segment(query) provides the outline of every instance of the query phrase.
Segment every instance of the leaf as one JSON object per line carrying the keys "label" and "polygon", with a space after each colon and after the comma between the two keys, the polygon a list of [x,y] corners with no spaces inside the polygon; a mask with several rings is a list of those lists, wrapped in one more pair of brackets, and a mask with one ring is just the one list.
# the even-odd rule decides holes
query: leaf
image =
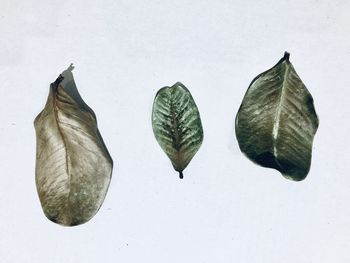
{"label": "leaf", "polygon": [[61,74],[55,82],[51,84],[48,99],[44,109],[36,118],[34,122],[37,142],[36,163],[36,185],[43,210],[48,219],[59,224],[70,226],[78,225],[87,222],[96,214],[102,204],[109,186],[112,170],[113,162],[110,156],[97,127],[96,117],[93,111],[81,98],[76,87],[71,71],[72,65]]}
{"label": "leaf", "polygon": [[246,93],[236,117],[236,136],[238,140],[241,151],[246,154],[249,159],[262,166],[276,169],[280,171],[286,178],[297,181],[303,180],[309,172],[311,161],[312,145],[314,136],[318,127],[318,118],[314,109],[313,98],[297,74],[293,66],[289,60],[289,54],[286,52],[284,56],[274,67],[259,75],[252,81]]}
{"label": "leaf", "polygon": [[159,90],[155,97],[153,106],[152,119],[153,132],[160,146],[170,159],[175,170],[179,172],[180,179],[183,178],[183,171],[189,163],[202,144],[203,138],[203,131],[199,112],[195,103],[188,89],[182,84],[178,82],[171,87],[165,87]]}

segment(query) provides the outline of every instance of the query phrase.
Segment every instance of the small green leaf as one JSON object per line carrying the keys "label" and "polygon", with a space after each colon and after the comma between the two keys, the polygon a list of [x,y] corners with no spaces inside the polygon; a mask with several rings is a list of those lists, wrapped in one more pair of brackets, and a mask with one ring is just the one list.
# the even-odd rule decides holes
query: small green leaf
{"label": "small green leaf", "polygon": [[156,95],[154,101],[152,115],[152,124],[154,134],[160,146],[170,159],[175,170],[178,171],[181,179],[183,178],[183,171],[187,166],[200,147],[203,140],[203,131],[199,111],[188,89],[182,84],[178,82],[171,87],[165,87],[159,90]]}
{"label": "small green leaf", "polygon": [[238,140],[241,151],[247,155],[247,157],[261,166],[273,168],[279,170],[286,178],[297,181],[303,180],[307,175],[310,169],[313,139],[318,127],[318,118],[314,108],[313,99],[311,95],[297,74],[293,66],[289,60],[289,54],[286,52],[284,57],[272,68],[262,73],[255,78],[250,85],[246,93],[236,117],[236,136]]}

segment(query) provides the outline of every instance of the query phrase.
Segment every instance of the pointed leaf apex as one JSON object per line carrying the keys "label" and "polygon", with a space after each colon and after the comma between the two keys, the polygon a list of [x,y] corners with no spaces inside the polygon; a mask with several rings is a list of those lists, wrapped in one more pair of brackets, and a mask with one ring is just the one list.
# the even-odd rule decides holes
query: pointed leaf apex
{"label": "pointed leaf apex", "polygon": [[72,62],[67,69],[67,71],[72,71],[74,68],[74,66]]}
{"label": "pointed leaf apex", "polygon": [[289,62],[290,54],[291,53],[289,53],[286,51],[285,51],[283,59],[284,60],[288,62]]}

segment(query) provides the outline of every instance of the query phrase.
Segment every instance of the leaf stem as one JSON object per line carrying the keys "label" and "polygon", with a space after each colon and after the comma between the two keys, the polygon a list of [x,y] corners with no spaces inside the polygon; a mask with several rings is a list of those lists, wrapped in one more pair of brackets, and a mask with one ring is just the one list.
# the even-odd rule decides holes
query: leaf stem
{"label": "leaf stem", "polygon": [[283,59],[287,61],[288,62],[289,62],[290,54],[291,53],[289,53],[286,51],[285,51]]}
{"label": "leaf stem", "polygon": [[71,71],[75,68],[74,67],[72,62],[69,67],[68,66],[67,71]]}
{"label": "leaf stem", "polygon": [[182,179],[183,179],[183,175],[182,171],[179,171],[179,178]]}

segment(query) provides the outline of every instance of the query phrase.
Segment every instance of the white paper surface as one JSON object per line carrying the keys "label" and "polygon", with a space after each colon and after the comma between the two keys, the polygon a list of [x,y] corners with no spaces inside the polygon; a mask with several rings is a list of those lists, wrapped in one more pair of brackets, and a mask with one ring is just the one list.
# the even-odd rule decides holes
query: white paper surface
{"label": "white paper surface", "polygon": [[[243,1],[184,1],[132,1],[128,0],[92,1],[38,1],[0,0],[0,7],[0,161],[1,167],[0,194],[0,262],[71,263],[109,262],[226,263],[293,263],[350,262],[350,189],[349,160],[350,34],[350,2],[345,0]],[[112,181],[105,201],[99,212],[90,222],[77,227],[65,228],[48,221],[43,214],[35,187],[35,137],[33,121],[45,104],[50,84],[71,62],[76,66],[73,72],[78,89],[86,102],[96,113],[100,131],[115,163]],[[283,56],[284,50],[291,53],[290,60],[313,96],[321,123],[314,142],[311,171],[305,181],[297,183],[284,179],[277,171],[256,166],[240,152],[234,132],[234,119],[248,85],[255,76],[273,66]],[[204,143],[180,179],[154,138],[151,125],[151,109],[154,96],[158,88],[180,81],[189,88],[200,111],[204,130]]]}

